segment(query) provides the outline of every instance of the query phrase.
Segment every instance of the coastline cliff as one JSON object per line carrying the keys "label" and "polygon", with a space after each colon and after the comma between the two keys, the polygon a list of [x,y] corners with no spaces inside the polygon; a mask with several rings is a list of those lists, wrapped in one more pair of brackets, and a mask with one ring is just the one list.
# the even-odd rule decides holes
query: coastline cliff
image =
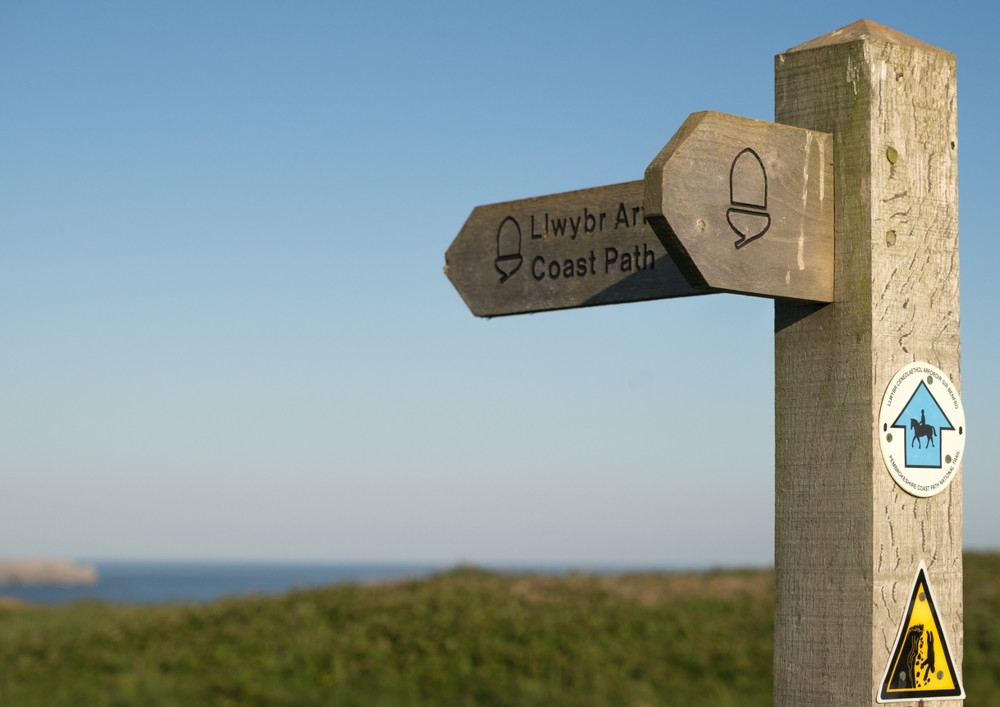
{"label": "coastline cliff", "polygon": [[0,560],[0,586],[19,585],[91,585],[97,583],[97,572],[95,567],[66,560],[33,558],[32,559]]}

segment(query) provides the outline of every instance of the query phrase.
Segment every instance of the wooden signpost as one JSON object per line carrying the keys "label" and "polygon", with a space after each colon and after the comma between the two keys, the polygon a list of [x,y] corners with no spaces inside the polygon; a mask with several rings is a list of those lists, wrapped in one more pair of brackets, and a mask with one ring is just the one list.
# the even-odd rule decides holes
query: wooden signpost
{"label": "wooden signpost", "polygon": [[[778,55],[775,60],[775,116],[778,121],[832,133],[834,141],[835,223],[834,302],[826,308],[780,300],[775,304],[776,524],[775,705],[871,705],[883,679],[920,563],[924,561],[956,670],[961,671],[962,629],[962,474],[941,492],[927,498],[913,497],[892,480],[879,449],[890,433],[879,424],[879,408],[903,366],[927,361],[959,385],[959,315],[956,80],[955,56],[877,24],[863,20]],[[919,691],[899,694],[911,704],[932,698]]]}
{"label": "wooden signpost", "polygon": [[775,565],[776,577],[774,705],[785,706],[962,703],[962,461],[966,429],[960,398],[958,273],[956,72],[954,55],[864,19],[780,54],[775,58],[775,124],[710,113],[692,114],[651,164],[641,182],[476,208],[448,251],[446,272],[475,314],[485,316],[724,291],[775,298]]}

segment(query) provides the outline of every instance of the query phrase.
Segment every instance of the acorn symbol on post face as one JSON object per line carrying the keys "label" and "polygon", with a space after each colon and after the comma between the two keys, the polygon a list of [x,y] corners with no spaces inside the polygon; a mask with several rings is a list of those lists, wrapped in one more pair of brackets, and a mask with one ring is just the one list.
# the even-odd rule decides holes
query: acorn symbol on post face
{"label": "acorn symbol on post face", "polygon": [[735,243],[735,248],[740,248],[765,234],[771,225],[771,219],[767,211],[767,177],[763,163],[757,153],[750,148],[745,148],[736,157],[731,165],[730,183],[731,206],[727,211],[727,220],[732,230],[739,238]]}
{"label": "acorn symbol on post face", "polygon": [[495,261],[495,268],[500,274],[500,283],[504,282],[518,270],[522,263],[522,257],[520,253],[521,245],[521,231],[518,223],[512,216],[508,216],[502,221],[497,234],[497,257]]}

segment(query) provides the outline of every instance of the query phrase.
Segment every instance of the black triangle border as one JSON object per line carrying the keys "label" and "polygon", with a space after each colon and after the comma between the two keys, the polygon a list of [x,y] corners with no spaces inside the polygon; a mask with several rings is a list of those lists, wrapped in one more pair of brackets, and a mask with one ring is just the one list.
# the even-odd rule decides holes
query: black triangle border
{"label": "black triangle border", "polygon": [[[965,693],[959,675],[955,669],[945,628],[939,617],[924,562],[920,560],[909,602],[900,622],[900,628],[889,657],[877,699],[877,703],[902,702],[912,702],[916,700],[935,699],[965,699]],[[892,669],[902,651],[902,641],[905,631],[913,612],[921,583],[926,588],[928,607],[939,633],[939,637],[948,668],[955,684],[955,689],[910,691],[905,696],[898,693],[887,693]]]}

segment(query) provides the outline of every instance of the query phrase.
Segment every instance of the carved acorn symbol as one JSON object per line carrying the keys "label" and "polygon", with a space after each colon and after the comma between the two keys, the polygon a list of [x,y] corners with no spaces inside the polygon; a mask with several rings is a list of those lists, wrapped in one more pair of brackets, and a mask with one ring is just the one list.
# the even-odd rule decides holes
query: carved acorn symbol
{"label": "carved acorn symbol", "polygon": [[727,220],[734,233],[739,237],[734,246],[739,248],[764,235],[770,227],[771,218],[767,211],[767,178],[765,168],[758,154],[750,148],[745,148],[736,157],[731,165],[730,176],[730,186],[731,206],[727,211]]}
{"label": "carved acorn symbol", "polygon": [[522,263],[522,257],[520,253],[521,245],[521,231],[518,223],[512,216],[508,216],[502,221],[497,234],[497,257],[495,261],[496,270],[500,273],[500,282],[503,283],[519,269]]}

